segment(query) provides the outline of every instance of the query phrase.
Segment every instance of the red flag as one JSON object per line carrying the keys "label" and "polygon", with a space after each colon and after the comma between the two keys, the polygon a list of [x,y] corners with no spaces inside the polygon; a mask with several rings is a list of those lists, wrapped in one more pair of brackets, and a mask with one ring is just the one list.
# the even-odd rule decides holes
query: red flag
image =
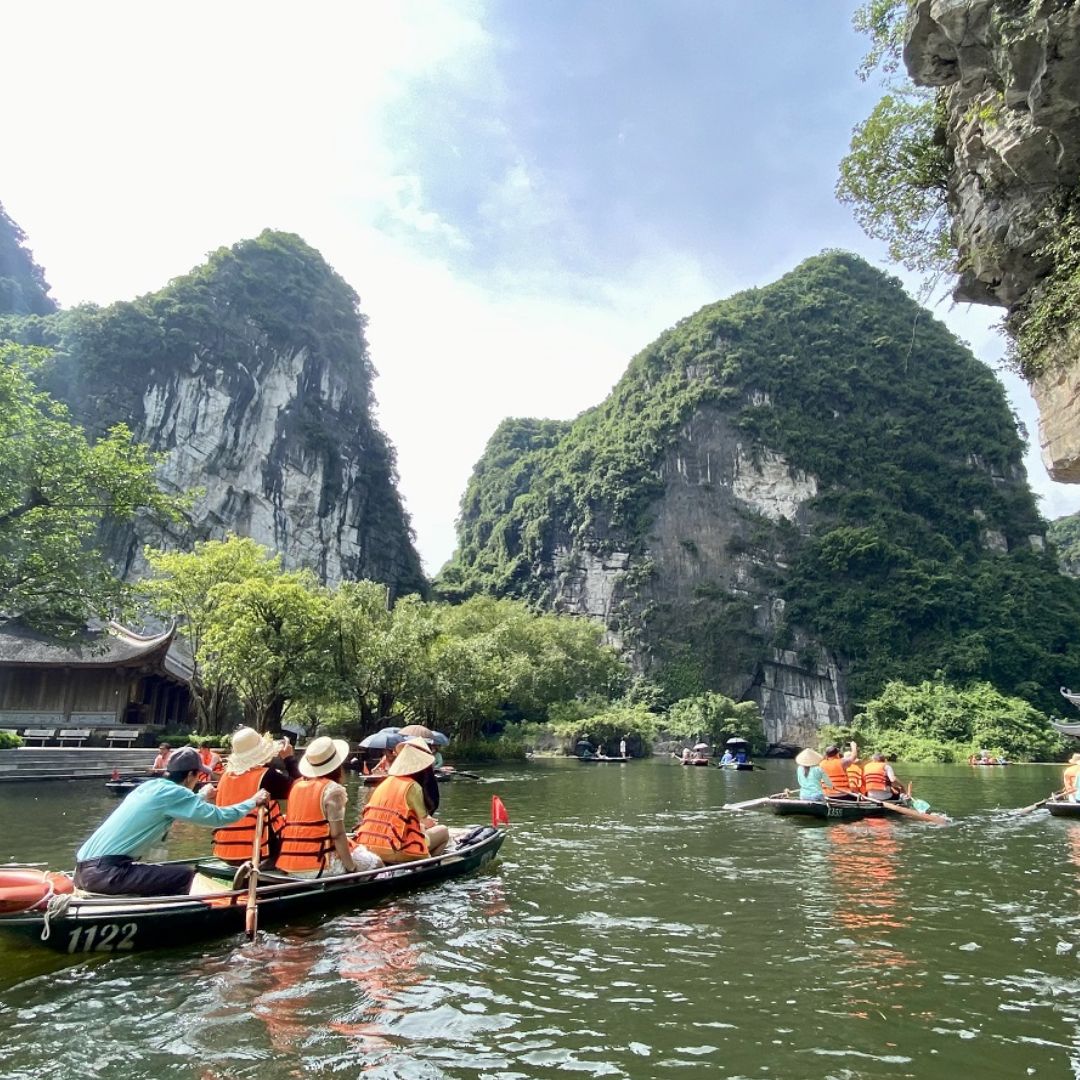
{"label": "red flag", "polygon": [[492,795],[491,812],[492,826],[497,827],[500,825],[510,825],[510,820],[505,805],[497,795]]}

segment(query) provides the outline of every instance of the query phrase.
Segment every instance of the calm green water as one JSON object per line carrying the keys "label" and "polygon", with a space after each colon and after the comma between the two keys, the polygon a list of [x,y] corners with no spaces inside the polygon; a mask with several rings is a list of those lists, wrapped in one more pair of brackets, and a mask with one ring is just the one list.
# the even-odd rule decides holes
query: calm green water
{"label": "calm green water", "polygon": [[[723,773],[658,760],[590,767],[559,761],[478,770],[485,780],[443,786],[443,819],[452,825],[486,820],[492,793],[503,796],[513,828],[495,870],[352,914],[261,933],[253,945],[237,939],[77,963],[0,944],[0,1077],[259,1078],[306,1076],[533,1078],[566,1072],[615,1077],[921,1078],[1080,1077],[1080,823],[1002,812],[1037,800],[1057,785],[1060,768],[925,766],[902,770],[920,795],[957,818],[946,829],[890,819],[846,825],[808,825],[763,814],[719,811],[720,804],[776,791],[790,781],[791,763],[770,763],[765,772]],[[97,782],[38,788],[0,787],[0,860],[41,860],[66,868],[78,843],[115,804]],[[204,833],[178,829],[169,854],[203,850]]]}

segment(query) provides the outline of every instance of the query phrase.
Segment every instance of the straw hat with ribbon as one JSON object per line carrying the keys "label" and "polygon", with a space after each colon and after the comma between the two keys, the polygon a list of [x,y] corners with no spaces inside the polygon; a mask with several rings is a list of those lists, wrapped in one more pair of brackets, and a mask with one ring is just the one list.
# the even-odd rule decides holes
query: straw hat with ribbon
{"label": "straw hat with ribbon", "polygon": [[810,748],[803,749],[796,757],[795,761],[797,765],[805,767],[811,767],[819,764],[823,759],[821,754]]}
{"label": "straw hat with ribbon", "polygon": [[348,742],[341,739],[332,739],[326,735],[313,740],[307,747],[298,767],[301,774],[310,779],[330,774],[349,757],[350,750]]}
{"label": "straw hat with ribbon", "polygon": [[392,776],[410,776],[422,771],[434,763],[434,756],[427,748],[423,739],[410,739],[399,747],[395,758],[388,770],[388,774]]}
{"label": "straw hat with ribbon", "polygon": [[252,768],[269,763],[282,750],[283,742],[274,740],[269,734],[262,734],[249,727],[240,727],[231,736],[231,748],[224,771],[233,774],[240,774]]}

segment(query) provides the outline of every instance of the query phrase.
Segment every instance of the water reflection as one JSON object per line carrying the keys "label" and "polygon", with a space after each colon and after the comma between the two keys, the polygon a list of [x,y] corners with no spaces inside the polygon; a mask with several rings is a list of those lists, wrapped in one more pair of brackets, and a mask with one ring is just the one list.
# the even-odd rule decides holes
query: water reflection
{"label": "water reflection", "polygon": [[[524,1080],[576,1073],[633,1078],[710,1075],[808,1080],[946,1080],[974,1064],[985,1077],[1080,1077],[1080,823],[996,813],[991,807],[1029,805],[1054,784],[1047,770],[997,770],[991,781],[976,770],[926,766],[916,772],[922,795],[960,818],[947,830],[887,819],[808,828],[766,815],[721,813],[720,804],[776,791],[789,781],[789,766],[740,775],[639,763],[606,774],[542,763],[495,773],[515,824],[498,869],[360,911],[261,932],[253,945],[237,939],[56,969],[0,947],[0,1076],[31,1079],[88,1075],[113,1080],[197,1076],[209,1080],[319,1076]],[[85,822],[96,793],[89,790],[51,819],[39,797],[0,792],[0,816],[32,822],[25,838],[12,829],[5,839],[15,858],[70,858],[76,808]],[[492,787],[451,784],[443,793],[446,818],[454,824],[486,817]],[[170,846],[205,844],[205,834],[179,832]]]}

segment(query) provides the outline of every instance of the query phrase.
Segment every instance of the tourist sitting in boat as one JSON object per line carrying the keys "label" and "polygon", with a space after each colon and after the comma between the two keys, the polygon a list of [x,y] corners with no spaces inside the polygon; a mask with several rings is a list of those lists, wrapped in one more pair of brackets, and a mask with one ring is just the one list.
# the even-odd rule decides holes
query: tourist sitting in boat
{"label": "tourist sitting in boat", "polygon": [[864,768],[859,758],[857,745],[853,740],[849,745],[849,749],[843,758],[844,766],[848,776],[850,790],[857,794],[865,794]]}
{"label": "tourist sitting in boat", "polygon": [[730,764],[734,764],[737,760],[735,755],[731,751],[730,749],[725,748],[721,758],[718,763],[720,767]]}
{"label": "tourist sitting in boat", "polygon": [[440,853],[449,841],[449,831],[428,815],[418,775],[433,765],[433,755],[415,741],[410,740],[402,745],[390,768],[388,777],[375,788],[363,810],[354,841],[388,864],[412,861]]}
{"label": "tourist sitting in boat", "polygon": [[902,793],[902,788],[891,766],[886,760],[883,754],[879,752],[873,754],[871,758],[863,767],[863,780],[866,795],[878,801],[887,801],[898,799]]}
{"label": "tourist sitting in boat", "polygon": [[159,745],[159,751],[150,770],[157,775],[162,775],[166,772],[168,760],[172,750],[171,744],[164,742]]}
{"label": "tourist sitting in boat", "polygon": [[684,764],[689,763],[692,757],[692,750],[688,747],[683,747],[681,754],[681,760]]}
{"label": "tourist sitting in boat", "polygon": [[1068,760],[1067,766],[1063,773],[1063,779],[1064,799],[1075,802],[1080,801],[1078,797],[1078,778],[1080,778],[1080,754],[1073,754]]}
{"label": "tourist sitting in boat", "polygon": [[829,793],[829,798],[854,798],[857,793],[852,792],[847,771],[838,746],[832,745],[826,748],[825,755],[821,762],[820,767],[828,778],[834,790]]}
{"label": "tourist sitting in boat", "polygon": [[219,754],[208,746],[205,745],[199,748],[198,753],[200,760],[206,771],[211,777],[215,777],[223,771],[223,764],[222,759]]}
{"label": "tourist sitting in boat", "polygon": [[80,848],[76,856],[75,886],[84,890],[109,895],[165,896],[188,894],[196,872],[192,864],[155,864],[138,861],[153,846],[164,840],[173,821],[182,820],[209,827],[227,826],[238,821],[269,799],[269,793],[261,789],[233,806],[215,806],[196,794],[194,788],[206,773],[198,753],[192,746],[174,751],[169,758],[167,775],[141,784],[123,801]]}
{"label": "tourist sitting in boat", "polygon": [[[272,796],[267,805],[267,822],[261,845],[261,863],[274,864],[281,849],[281,835],[286,821],[278,801],[288,800],[293,783],[301,777],[292,747],[287,737],[276,742],[269,734],[262,734],[249,727],[241,727],[232,735],[230,755],[217,785],[215,800],[218,806],[231,805],[249,796],[262,787]],[[214,834],[213,853],[217,858],[237,866],[251,858],[257,815],[253,812],[237,823],[217,829]],[[284,771],[271,767],[276,758],[283,763]]]}
{"label": "tourist sitting in boat", "polygon": [[307,878],[352,872],[379,864],[351,851],[344,823],[348,795],[342,783],[344,764],[349,754],[349,744],[344,740],[321,736],[311,742],[298,766],[300,778],[294,782],[289,795],[286,820],[281,839],[281,848],[277,860],[277,868],[294,876]]}
{"label": "tourist sitting in boat", "polygon": [[812,801],[825,801],[828,788],[828,797],[832,797],[833,787],[830,779],[821,766],[823,759],[821,754],[811,748],[805,748],[796,757],[796,776],[799,787],[798,799]]}

